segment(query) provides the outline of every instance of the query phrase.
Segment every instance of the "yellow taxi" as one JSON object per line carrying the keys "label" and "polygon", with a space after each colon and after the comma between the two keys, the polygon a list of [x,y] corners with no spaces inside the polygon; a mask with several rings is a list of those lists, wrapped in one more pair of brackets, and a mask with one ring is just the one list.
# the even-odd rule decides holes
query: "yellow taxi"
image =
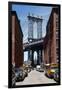
{"label": "yellow taxi", "polygon": [[53,64],[46,64],[45,67],[45,75],[49,77],[50,78],[54,78],[54,75],[56,68],[57,70],[58,64],[51,63]]}

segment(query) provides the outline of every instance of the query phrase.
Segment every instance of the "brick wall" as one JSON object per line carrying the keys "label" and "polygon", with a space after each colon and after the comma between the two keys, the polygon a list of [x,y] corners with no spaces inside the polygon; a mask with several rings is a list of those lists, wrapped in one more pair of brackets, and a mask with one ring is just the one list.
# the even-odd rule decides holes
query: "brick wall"
{"label": "brick wall", "polygon": [[[59,48],[59,47],[57,47],[57,42],[58,40],[56,40],[58,38],[56,37],[56,30],[58,27],[57,25],[59,24],[55,22],[59,20],[58,15],[60,14],[58,13],[58,8],[53,8],[47,24],[46,31],[48,31],[46,32],[46,36],[44,41],[44,60],[45,60],[45,63],[57,63],[57,56],[58,54],[57,54],[57,48]],[[57,31],[57,35],[59,33],[59,30]],[[57,25],[56,24],[57,24]]]}
{"label": "brick wall", "polygon": [[17,16],[15,12],[12,12],[12,61],[15,62],[15,67],[21,67],[23,64],[23,35],[21,29],[20,23]]}

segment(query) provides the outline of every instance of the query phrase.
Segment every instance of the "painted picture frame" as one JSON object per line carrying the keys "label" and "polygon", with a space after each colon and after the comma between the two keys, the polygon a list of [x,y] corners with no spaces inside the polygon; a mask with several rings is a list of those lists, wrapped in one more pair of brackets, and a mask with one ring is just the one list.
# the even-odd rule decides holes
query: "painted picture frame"
{"label": "painted picture frame", "polygon": [[60,5],[58,4],[50,4],[38,3],[20,2],[8,2],[8,87],[10,88],[27,87],[47,86],[60,85],[60,46],[61,48],[60,43]]}

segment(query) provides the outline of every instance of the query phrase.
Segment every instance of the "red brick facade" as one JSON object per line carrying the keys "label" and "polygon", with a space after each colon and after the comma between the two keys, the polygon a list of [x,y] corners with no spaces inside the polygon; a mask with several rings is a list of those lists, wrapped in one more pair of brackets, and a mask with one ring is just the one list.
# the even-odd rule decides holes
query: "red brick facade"
{"label": "red brick facade", "polygon": [[59,40],[59,22],[58,24],[59,20],[59,13],[58,8],[53,8],[50,16],[47,24],[46,31],[47,31],[44,43],[44,57],[45,63],[57,63],[59,59],[58,56],[59,58],[59,52],[58,54],[59,48],[58,44]]}
{"label": "red brick facade", "polygon": [[16,12],[12,11],[11,13],[12,21],[12,63],[15,63],[15,67],[21,67],[23,64],[23,36],[20,25],[20,21],[18,20]]}

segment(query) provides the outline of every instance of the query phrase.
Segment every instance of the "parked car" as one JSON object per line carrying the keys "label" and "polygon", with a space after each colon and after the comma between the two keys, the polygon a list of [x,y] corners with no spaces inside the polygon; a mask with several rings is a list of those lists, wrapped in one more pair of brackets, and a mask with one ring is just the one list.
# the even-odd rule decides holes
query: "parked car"
{"label": "parked car", "polygon": [[60,70],[56,69],[54,75],[54,80],[58,82],[59,82],[59,71]]}
{"label": "parked car", "polygon": [[12,65],[12,86],[15,86],[16,79],[15,72],[15,68],[13,64]]}
{"label": "parked car", "polygon": [[40,66],[41,65],[37,65],[36,68],[37,72],[39,70]]}
{"label": "parked car", "polygon": [[45,74],[46,74],[46,76],[50,77],[48,78],[53,78],[54,76],[54,74],[55,70],[53,69],[48,69]]}
{"label": "parked car", "polygon": [[50,78],[54,78],[54,74],[56,69],[57,69],[58,65],[56,64],[48,64],[47,66],[46,64],[45,75],[48,76]]}
{"label": "parked car", "polygon": [[30,69],[32,68],[28,67],[28,73],[32,70]]}
{"label": "parked car", "polygon": [[16,82],[24,80],[25,76],[24,78],[23,70],[19,68],[16,68],[15,70],[16,78]]}
{"label": "parked car", "polygon": [[26,70],[24,70],[25,73],[25,77],[29,76],[28,75],[28,71]]}
{"label": "parked car", "polygon": [[28,75],[28,68],[27,70],[25,63],[22,68],[24,72],[26,78]]}
{"label": "parked car", "polygon": [[23,68],[18,68],[15,70],[16,74],[16,82],[21,81],[23,81],[25,78],[26,76],[27,78],[28,74],[27,70],[22,67]]}
{"label": "parked car", "polygon": [[38,65],[36,66],[36,70],[40,72],[44,72],[44,69],[40,67],[42,66]]}
{"label": "parked car", "polygon": [[31,71],[31,66],[30,65],[26,65],[26,69],[28,73]]}
{"label": "parked car", "polygon": [[44,72],[44,69],[43,68],[39,68],[39,72]]}
{"label": "parked car", "polygon": [[24,77],[27,77],[28,76],[28,72],[27,69],[23,69],[23,73]]}

